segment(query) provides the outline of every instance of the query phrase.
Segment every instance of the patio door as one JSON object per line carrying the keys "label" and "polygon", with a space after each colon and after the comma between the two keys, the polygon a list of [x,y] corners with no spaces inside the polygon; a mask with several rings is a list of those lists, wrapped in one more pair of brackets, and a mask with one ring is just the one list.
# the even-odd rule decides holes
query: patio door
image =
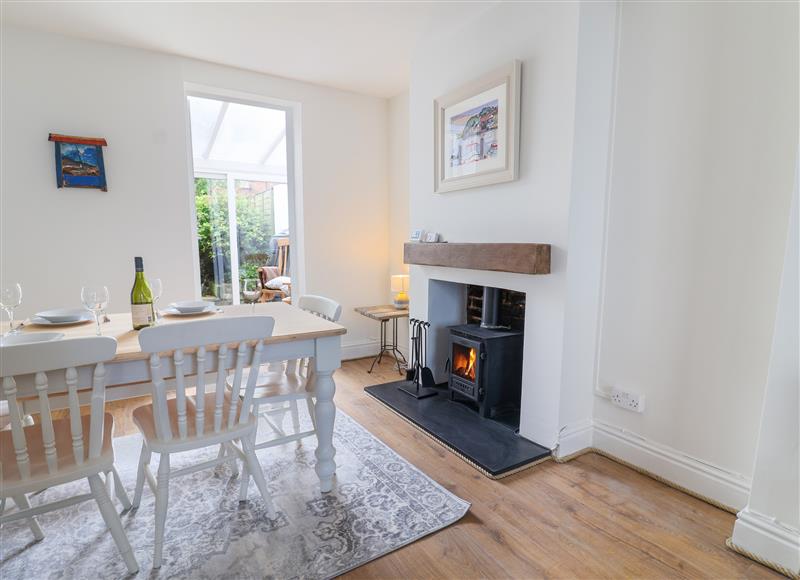
{"label": "patio door", "polygon": [[294,245],[293,208],[287,138],[288,112],[284,109],[190,94],[187,95],[191,126],[197,259],[200,296],[221,305],[249,302],[261,295],[262,282],[266,282],[267,296],[278,300],[290,295],[292,286],[291,250]]}

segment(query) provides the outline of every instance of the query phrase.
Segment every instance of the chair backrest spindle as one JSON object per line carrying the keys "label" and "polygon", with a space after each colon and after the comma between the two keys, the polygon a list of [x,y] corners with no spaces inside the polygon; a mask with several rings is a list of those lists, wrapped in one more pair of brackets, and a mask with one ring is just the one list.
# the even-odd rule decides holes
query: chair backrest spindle
{"label": "chair backrest spindle", "polygon": [[223,369],[226,369],[228,348],[226,344],[220,346],[218,354],[218,366],[215,396],[214,419],[214,432],[219,433],[222,427],[222,419],[225,391],[225,382],[226,374]]}
{"label": "chair backrest spindle", "polygon": [[92,459],[101,456],[102,449],[105,412],[105,394],[106,372],[105,365],[100,361],[96,366],[93,375],[93,382],[91,402],[90,433],[99,433],[100,437],[91,437],[90,441],[89,458]]}
{"label": "chair backrest spindle", "polygon": [[205,375],[206,351],[205,347],[202,346],[197,349],[196,356],[197,369],[196,392],[195,400],[196,402],[196,427],[198,435],[204,435],[205,409],[205,397],[206,379]]}
{"label": "chair backrest spindle", "polygon": [[188,435],[187,420],[186,390],[185,385],[184,358],[184,352],[180,349],[176,349],[173,354],[173,359],[175,371],[176,393],[176,401],[178,428],[178,437],[181,439],[186,439]]}
{"label": "chair backrest spindle", "polygon": [[237,350],[236,363],[230,400],[228,418],[227,424],[228,428],[232,428],[236,422],[236,415],[240,398],[241,386],[242,378],[245,365],[248,348],[246,342],[241,342]]}
{"label": "chair backrest spindle", "polygon": [[69,367],[65,373],[65,381],[67,385],[68,393],[68,398],[73,454],[76,464],[80,465],[84,463],[83,433],[78,392],[78,375],[77,370],[73,367]]}
{"label": "chair backrest spindle", "polygon": [[172,440],[172,435],[167,405],[166,386],[161,374],[161,360],[159,354],[156,352],[151,354],[150,359],[150,365],[151,379],[153,386],[153,401],[156,432],[159,438],[163,440]]}
{"label": "chair backrest spindle", "polygon": [[46,372],[37,372],[35,375],[35,387],[39,398],[40,414],[44,449],[44,453],[49,473],[54,474],[57,470],[57,460],[55,434],[54,432],[48,395],[48,378]]}
{"label": "chair backrest spindle", "polygon": [[30,476],[30,462],[27,444],[23,429],[20,408],[17,398],[17,388],[15,380],[8,376],[3,378],[3,392],[8,402],[12,433],[12,440],[14,447],[16,460],[20,474],[23,479],[28,479]]}

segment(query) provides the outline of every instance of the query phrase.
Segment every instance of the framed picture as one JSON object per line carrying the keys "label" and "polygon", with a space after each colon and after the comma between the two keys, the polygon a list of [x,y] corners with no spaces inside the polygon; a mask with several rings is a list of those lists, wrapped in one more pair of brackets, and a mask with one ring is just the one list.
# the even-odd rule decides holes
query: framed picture
{"label": "framed picture", "polygon": [[440,193],[515,180],[518,176],[519,120],[521,64],[518,60],[508,64],[454,91],[435,100],[435,176],[434,191]]}
{"label": "framed picture", "polygon": [[57,185],[60,188],[64,187],[95,188],[107,192],[107,187],[102,147],[107,145],[107,140],[100,138],[77,137],[50,133],[49,140],[55,144],[55,161]]}

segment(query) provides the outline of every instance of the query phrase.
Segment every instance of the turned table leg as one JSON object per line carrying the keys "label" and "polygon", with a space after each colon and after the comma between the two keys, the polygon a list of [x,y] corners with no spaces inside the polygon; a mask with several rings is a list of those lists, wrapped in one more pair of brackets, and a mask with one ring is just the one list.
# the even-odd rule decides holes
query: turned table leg
{"label": "turned table leg", "polygon": [[333,442],[333,437],[336,409],[334,402],[335,384],[333,377],[334,370],[340,366],[341,355],[340,338],[336,336],[316,339],[316,355],[313,362],[314,366],[314,371],[311,376],[314,383],[314,391],[316,396],[315,413],[316,434],[318,443],[315,453],[317,461],[315,470],[320,480],[321,492],[328,492],[332,490],[336,466],[334,458],[336,452]]}

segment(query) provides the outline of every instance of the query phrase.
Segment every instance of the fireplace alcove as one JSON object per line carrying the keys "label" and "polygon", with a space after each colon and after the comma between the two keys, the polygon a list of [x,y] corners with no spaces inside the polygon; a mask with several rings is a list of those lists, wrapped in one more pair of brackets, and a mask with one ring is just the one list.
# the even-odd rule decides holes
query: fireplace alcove
{"label": "fireplace alcove", "polygon": [[[421,263],[427,267],[412,269],[412,305],[415,273],[422,273],[426,287],[426,308],[422,309],[431,325],[427,348],[428,362],[437,385],[437,395],[418,400],[398,389],[402,381],[366,387],[365,391],[452,450],[463,459],[491,478],[501,478],[533,464],[550,455],[551,450],[517,434],[520,417],[523,346],[525,332],[526,293],[490,286],[488,310],[484,280],[504,280],[503,275],[475,272],[452,270],[445,269],[447,279],[437,279],[438,267],[454,263],[460,268],[534,274],[549,274],[549,246],[542,244],[406,244],[406,263]],[[492,366],[492,374],[485,374]]]}

